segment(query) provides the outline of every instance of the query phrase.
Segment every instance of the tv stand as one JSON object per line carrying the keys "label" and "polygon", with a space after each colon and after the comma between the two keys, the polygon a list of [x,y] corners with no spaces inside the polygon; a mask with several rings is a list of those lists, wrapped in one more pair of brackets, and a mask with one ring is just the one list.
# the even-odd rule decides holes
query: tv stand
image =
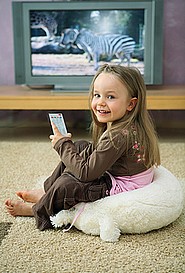
{"label": "tv stand", "polygon": [[[32,90],[26,86],[15,85],[13,86],[0,86],[0,110],[89,110],[88,96],[88,92],[81,92],[78,90],[73,90],[73,92],[65,92],[65,91],[57,93],[51,91],[47,89],[39,90]],[[185,110],[185,85],[180,86],[147,86],[147,108],[150,110]]]}
{"label": "tv stand", "polygon": [[62,93],[64,92],[69,93],[73,92],[71,93],[85,93],[83,92],[87,93],[89,89],[89,87],[87,86],[75,86],[77,87],[73,86],[67,86],[67,87],[60,85],[54,85],[53,88],[52,87],[50,91],[56,93],[54,92],[59,93],[63,92]]}

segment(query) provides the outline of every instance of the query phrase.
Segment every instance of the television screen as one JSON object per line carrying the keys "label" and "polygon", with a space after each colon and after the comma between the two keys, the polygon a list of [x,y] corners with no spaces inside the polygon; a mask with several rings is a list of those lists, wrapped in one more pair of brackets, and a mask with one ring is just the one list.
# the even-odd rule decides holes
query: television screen
{"label": "television screen", "polygon": [[15,73],[16,83],[24,83],[30,85],[51,85],[60,86],[66,89],[87,89],[98,67],[105,63],[118,64],[125,66],[133,66],[139,69],[145,80],[146,84],[162,84],[162,0],[128,1],[122,1],[93,1],[41,2],[13,2],[14,46],[15,44]]}
{"label": "television screen", "polygon": [[145,32],[144,9],[132,10],[112,10],[75,10],[71,11],[61,10],[54,10],[50,11],[42,10],[30,10],[30,25],[31,65],[32,75],[93,75],[100,65],[104,63],[113,63],[128,66],[136,65],[144,76],[144,53],[145,47],[144,42]]}

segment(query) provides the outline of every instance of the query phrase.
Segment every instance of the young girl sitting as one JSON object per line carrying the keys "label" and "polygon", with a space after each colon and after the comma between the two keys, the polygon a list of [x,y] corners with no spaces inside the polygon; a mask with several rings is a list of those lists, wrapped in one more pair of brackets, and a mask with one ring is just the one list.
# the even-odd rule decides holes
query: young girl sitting
{"label": "young girl sitting", "polygon": [[34,216],[35,218],[37,227],[41,230],[53,227],[49,218],[60,211],[69,209],[80,202],[91,202],[107,196],[117,194],[124,191],[129,191],[143,187],[153,181],[154,166],[160,165],[160,158],[157,138],[150,118],[146,108],[146,88],[142,77],[140,73],[137,69],[115,65],[106,65],[100,68],[94,77],[90,90],[90,103],[92,115],[92,143],[85,141],[78,141],[74,143],[71,139],[71,135],[64,136],[58,131],[57,127],[53,124],[54,134],[50,136],[51,141],[54,148],[59,154],[61,161],[50,177],[44,183],[44,190],[20,191],[16,194],[26,202],[18,201],[6,200],[5,205],[8,212],[13,216]]}

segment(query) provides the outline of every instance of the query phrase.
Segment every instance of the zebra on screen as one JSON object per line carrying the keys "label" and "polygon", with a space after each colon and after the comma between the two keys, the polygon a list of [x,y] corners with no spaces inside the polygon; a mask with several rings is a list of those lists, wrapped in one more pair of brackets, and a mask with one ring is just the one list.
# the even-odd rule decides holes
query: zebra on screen
{"label": "zebra on screen", "polygon": [[61,36],[61,45],[67,47],[77,45],[78,48],[83,50],[88,56],[89,61],[92,60],[94,61],[94,67],[96,71],[98,68],[98,63],[102,54],[108,56],[108,62],[115,56],[119,59],[121,64],[124,60],[126,58],[128,66],[130,65],[131,54],[133,53],[135,46],[135,42],[132,38],[127,35],[111,34],[95,34],[89,30],[83,29],[80,31],[74,29],[68,28],[70,29],[65,29]]}

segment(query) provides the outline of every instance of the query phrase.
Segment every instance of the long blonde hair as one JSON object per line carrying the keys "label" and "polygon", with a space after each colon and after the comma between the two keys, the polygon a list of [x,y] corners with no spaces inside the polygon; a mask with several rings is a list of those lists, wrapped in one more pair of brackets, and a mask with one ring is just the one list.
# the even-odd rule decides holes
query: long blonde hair
{"label": "long blonde hair", "polygon": [[[131,111],[127,111],[126,113],[120,120],[113,122],[111,127],[109,130],[110,138],[111,140],[111,131],[119,130],[125,130],[129,133],[126,134],[127,138],[127,144],[132,143],[134,139],[133,140],[133,136],[131,128],[135,128],[135,132],[137,132],[137,141],[142,144],[142,147],[144,147],[145,159],[145,164],[148,168],[153,165],[160,165],[160,156],[157,135],[155,131],[153,123],[149,114],[146,107],[146,87],[142,76],[138,69],[131,67],[126,67],[119,65],[111,65],[105,64],[98,70],[93,79],[90,87],[89,100],[90,105],[92,101],[93,97],[94,89],[94,83],[97,77],[102,73],[110,73],[118,77],[121,82],[125,85],[131,98],[137,98],[137,103],[135,107]],[[95,145],[97,144],[101,136],[107,129],[107,123],[100,123],[97,119],[94,113],[91,108],[92,122],[91,126],[92,134],[92,138]]]}

